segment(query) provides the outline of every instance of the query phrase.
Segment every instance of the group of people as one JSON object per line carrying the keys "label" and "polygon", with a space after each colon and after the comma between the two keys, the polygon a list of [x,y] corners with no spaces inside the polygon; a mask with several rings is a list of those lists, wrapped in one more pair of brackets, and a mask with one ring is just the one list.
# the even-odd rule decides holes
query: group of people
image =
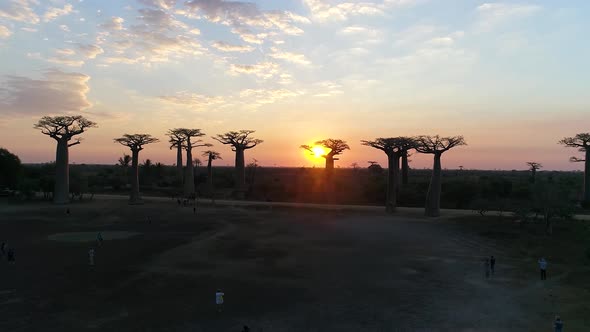
{"label": "group of people", "polygon": [[4,241],[0,246],[0,253],[1,257],[7,256],[6,257],[6,258],[9,264],[15,264],[15,254],[14,249],[6,247],[6,243]]}
{"label": "group of people", "polygon": [[[495,274],[495,268],[496,260],[493,255],[488,258],[483,259],[484,273],[485,277],[489,278]],[[538,261],[540,272],[540,280],[547,280],[547,268],[548,264],[547,260],[542,256]],[[564,324],[560,316],[556,316],[554,323],[554,332],[563,332],[563,328]]]}

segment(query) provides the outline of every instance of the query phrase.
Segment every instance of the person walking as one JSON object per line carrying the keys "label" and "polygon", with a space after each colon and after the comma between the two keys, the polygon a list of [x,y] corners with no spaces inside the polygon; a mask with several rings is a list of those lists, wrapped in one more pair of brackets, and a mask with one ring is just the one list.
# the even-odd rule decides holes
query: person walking
{"label": "person walking", "polygon": [[543,257],[538,260],[538,262],[540,270],[540,274],[541,280],[546,280],[546,274],[547,264],[548,264],[544,257]]}
{"label": "person walking", "polygon": [[493,276],[495,272],[495,266],[496,260],[494,256],[492,255],[490,259],[490,267],[491,275]]}
{"label": "person walking", "polygon": [[563,332],[563,328],[564,324],[559,315],[557,315],[554,322],[554,332]]}
{"label": "person walking", "polygon": [[4,242],[3,241],[0,247],[0,255],[3,257],[6,253],[6,243]]}
{"label": "person walking", "polygon": [[222,311],[222,307],[224,302],[224,293],[219,289],[217,289],[216,294],[216,301],[217,311],[220,312]]}
{"label": "person walking", "polygon": [[103,239],[101,232],[98,232],[97,237],[97,244],[100,248],[101,245],[102,247]]}

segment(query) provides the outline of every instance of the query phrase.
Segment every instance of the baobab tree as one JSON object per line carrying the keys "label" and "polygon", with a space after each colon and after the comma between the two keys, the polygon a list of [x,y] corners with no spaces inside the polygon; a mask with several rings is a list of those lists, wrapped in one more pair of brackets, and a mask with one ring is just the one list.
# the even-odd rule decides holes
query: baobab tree
{"label": "baobab tree", "polygon": [[201,132],[201,129],[195,129],[179,128],[178,131],[184,138],[184,148],[186,151],[186,164],[184,182],[184,193],[185,197],[193,197],[195,193],[194,175],[194,171],[192,153],[192,149],[198,147],[208,147],[213,145],[207,143],[203,143],[203,140],[199,138],[205,135],[205,133]]}
{"label": "baobab tree", "polygon": [[531,182],[534,183],[535,183],[536,179],[536,172],[543,167],[542,164],[535,162],[526,162],[526,163],[529,167],[530,172],[531,170]]}
{"label": "baobab tree", "polygon": [[[338,139],[333,139],[329,138],[322,140],[316,141],[314,144],[330,150],[322,156],[325,160],[325,166],[326,174],[329,178],[332,175],[334,167],[334,161],[339,159],[334,157],[342,154],[346,150],[351,150],[346,141]],[[313,147],[308,145],[301,145],[300,148],[308,151],[314,155]]]}
{"label": "baobab tree", "polygon": [[208,159],[207,166],[207,179],[208,189],[209,193],[213,194],[213,183],[212,164],[213,160],[215,160],[222,159],[220,153],[210,150],[208,150],[203,152],[202,156],[207,158]]}
{"label": "baobab tree", "polygon": [[395,212],[397,205],[397,192],[399,185],[399,178],[400,158],[405,154],[407,154],[407,147],[415,141],[411,138],[403,137],[397,137],[393,138],[376,138],[375,140],[371,141],[362,140],[360,144],[381,150],[388,156],[388,176],[386,200],[386,212],[392,213]]}
{"label": "baobab tree", "polygon": [[570,161],[575,162],[584,162],[584,189],[582,203],[583,207],[590,207],[590,133],[580,133],[572,137],[567,137],[559,141],[559,143],[567,147],[571,147],[576,148],[585,155],[584,159],[573,157],[570,158]]}
{"label": "baobab tree", "polygon": [[96,123],[87,119],[82,116],[43,116],[33,127],[42,131],[41,133],[49,136],[57,141],[55,168],[54,203],[59,204],[65,204],[69,202],[69,147],[77,145],[81,143],[81,138],[77,138],[74,142],[70,142],[74,136],[80,135],[90,128],[96,127]]}
{"label": "baobab tree", "polygon": [[132,169],[133,173],[131,183],[130,201],[128,202],[131,204],[143,204],[139,192],[139,166],[138,168],[139,153],[145,145],[158,142],[159,140],[149,134],[124,134],[122,137],[114,139],[114,142],[126,146],[130,148],[132,152]]}
{"label": "baobab tree", "polygon": [[430,154],[434,155],[433,171],[427,195],[425,207],[425,216],[436,217],[440,215],[441,174],[442,173],[441,158],[443,153],[457,146],[466,145],[466,143],[463,136],[441,137],[439,135],[431,136],[423,136],[415,137],[416,144],[415,148],[419,153]]}
{"label": "baobab tree", "polygon": [[182,129],[177,128],[168,130],[166,135],[169,137],[170,149],[177,149],[177,159],[176,163],[177,173],[177,180],[180,186],[182,186],[184,177],[183,172],[183,165],[182,152],[184,147],[185,137],[180,131]]}
{"label": "baobab tree", "polygon": [[263,140],[250,137],[251,134],[256,132],[253,130],[241,130],[239,131],[231,131],[223,134],[219,134],[212,138],[223,144],[232,146],[232,151],[236,152],[235,161],[235,171],[236,189],[238,198],[243,198],[246,189],[245,174],[245,159],[244,154],[245,150],[251,149],[260,144],[263,143]]}

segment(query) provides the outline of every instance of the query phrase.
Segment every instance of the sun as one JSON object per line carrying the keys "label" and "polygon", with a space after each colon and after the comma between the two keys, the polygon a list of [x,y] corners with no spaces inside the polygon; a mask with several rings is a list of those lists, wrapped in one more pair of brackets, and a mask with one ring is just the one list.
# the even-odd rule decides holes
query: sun
{"label": "sun", "polygon": [[315,146],[311,149],[315,158],[320,158],[326,154],[326,152],[324,148],[320,146]]}

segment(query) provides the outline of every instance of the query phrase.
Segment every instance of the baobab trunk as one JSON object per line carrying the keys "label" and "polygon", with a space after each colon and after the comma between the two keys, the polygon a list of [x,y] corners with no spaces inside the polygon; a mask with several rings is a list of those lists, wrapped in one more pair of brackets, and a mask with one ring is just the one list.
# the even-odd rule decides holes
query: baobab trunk
{"label": "baobab trunk", "polygon": [[180,143],[179,142],[177,149],[177,163],[176,161],[177,169],[177,175],[180,186],[184,185],[183,184],[183,177],[184,179],[183,172],[183,166],[182,151],[182,147]]}
{"label": "baobab trunk", "polygon": [[208,190],[210,194],[213,194],[213,186],[212,167],[212,155],[210,154],[208,159],[207,172],[207,184]]}
{"label": "baobab trunk", "polygon": [[55,175],[54,198],[54,203],[59,204],[65,204],[69,203],[69,152],[68,141],[65,137],[57,140],[56,158],[55,169],[56,175]]}
{"label": "baobab trunk", "polygon": [[130,199],[129,204],[143,204],[140,196],[139,187],[139,169],[138,164],[139,154],[139,150],[134,149],[132,152],[132,165],[131,186]]}
{"label": "baobab trunk", "polygon": [[401,172],[402,180],[401,182],[403,186],[407,185],[408,183],[408,175],[409,169],[408,156],[407,152],[405,153],[403,153],[401,158],[402,158]]}
{"label": "baobab trunk", "polygon": [[585,152],[585,161],[584,182],[583,205],[586,208],[590,208],[590,148],[588,148]]}
{"label": "baobab trunk", "polygon": [[236,175],[236,197],[239,199],[243,199],[245,195],[246,186],[245,181],[245,164],[244,149],[236,148],[236,157],[235,161]]}
{"label": "baobab trunk", "polygon": [[185,171],[184,186],[184,193],[185,197],[191,197],[195,194],[194,175],[194,170],[192,162],[192,146],[189,138],[187,141],[187,158]]}
{"label": "baobab trunk", "polygon": [[391,213],[395,212],[397,204],[397,192],[399,172],[399,156],[395,155],[388,155],[388,179],[386,203],[386,212]]}
{"label": "baobab trunk", "polygon": [[426,216],[433,217],[438,217],[440,214],[440,205],[441,183],[441,154],[437,153],[434,156],[433,172],[427,195],[425,210]]}

